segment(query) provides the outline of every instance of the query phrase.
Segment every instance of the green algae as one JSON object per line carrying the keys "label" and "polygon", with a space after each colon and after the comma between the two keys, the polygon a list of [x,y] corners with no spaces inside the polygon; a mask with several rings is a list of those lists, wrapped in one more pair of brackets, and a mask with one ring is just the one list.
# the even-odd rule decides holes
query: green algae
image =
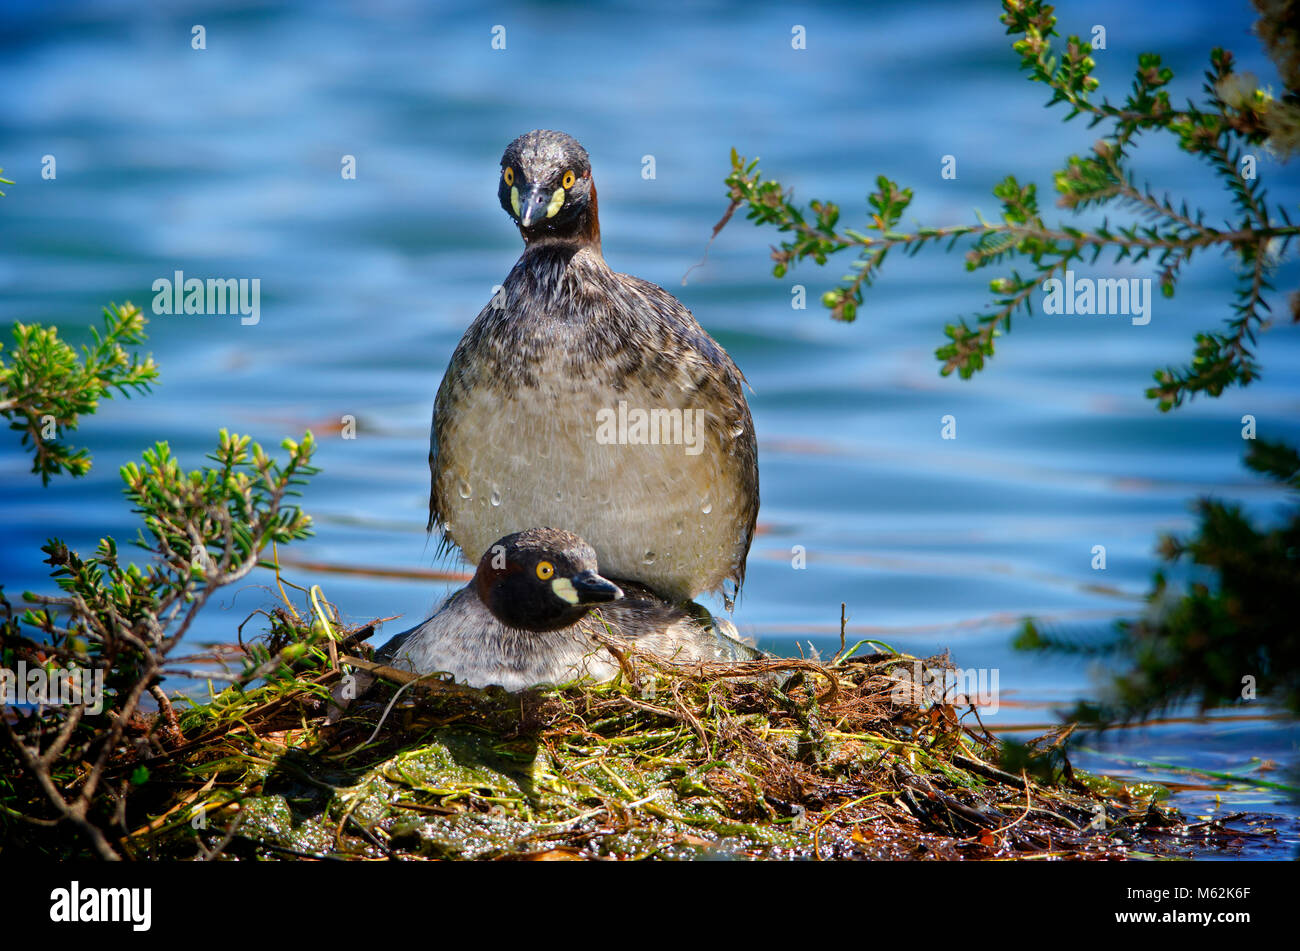
{"label": "green algae", "polygon": [[[210,783],[202,805],[226,831],[226,856],[431,859],[650,858],[1007,857],[1024,854],[1111,857],[1129,854],[1151,807],[1150,793],[1076,774],[1052,782],[999,771],[997,742],[962,721],[952,708],[898,703],[896,670],[922,662],[900,655],[873,655],[826,667],[799,660],[787,680],[647,667],[628,680],[512,695],[432,684],[415,686],[397,697],[382,683],[328,725],[321,677],[259,724],[252,711],[268,709],[269,697],[254,691],[188,710],[185,728],[209,735],[220,721],[239,724],[208,748],[191,751],[183,771],[192,783]],[[153,851],[182,850],[194,830],[177,822],[151,831]],[[1156,814],[1166,826],[1179,820],[1168,810]],[[275,703],[287,696],[278,683]]]}
{"label": "green algae", "polygon": [[[133,858],[497,860],[567,859],[1098,858],[1186,854],[1185,820],[1158,802],[1149,786],[1133,787],[1070,770],[1054,740],[1041,769],[1034,749],[1020,747],[1004,765],[1002,745],[965,712],[898,689],[900,673],[946,662],[885,653],[818,663],[799,659],[687,668],[635,656],[621,678],[605,685],[576,684],[515,695],[400,677],[390,684],[383,669],[341,653],[342,662],[363,664],[379,679],[340,712],[329,695],[344,673],[322,649],[257,688],[230,688],[179,710],[181,733],[166,750],[141,744],[125,750],[113,769],[126,776],[144,766],[150,779],[131,790],[119,843]],[[1202,845],[1228,831],[1201,822]]]}

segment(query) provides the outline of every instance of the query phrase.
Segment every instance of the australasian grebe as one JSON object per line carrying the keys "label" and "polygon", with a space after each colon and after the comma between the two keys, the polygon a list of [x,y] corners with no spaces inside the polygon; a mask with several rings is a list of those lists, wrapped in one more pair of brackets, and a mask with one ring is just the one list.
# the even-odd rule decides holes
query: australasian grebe
{"label": "australasian grebe", "polygon": [[621,670],[618,662],[593,634],[600,633],[677,663],[750,660],[764,655],[717,629],[705,626],[694,615],[635,583],[611,581],[599,574],[596,554],[590,545],[570,532],[541,527],[503,537],[486,549],[471,583],[451,596],[429,620],[393,638],[376,653],[377,660],[395,668],[420,674],[445,671],[472,688],[498,685],[512,692],[541,684],[563,684],[583,678],[599,681],[611,679]]}
{"label": "australasian grebe", "polygon": [[483,551],[502,535],[540,525],[562,525],[588,540],[609,576],[644,584],[665,598],[683,601],[742,581],[759,505],[756,439],[739,369],[680,302],[657,285],[611,270],[602,257],[596,195],[587,153],[576,140],[558,131],[532,131],[511,142],[503,156],[498,198],[525,240],[524,253],[457,346],[437,394],[431,430],[430,531],[436,525],[467,554]]}

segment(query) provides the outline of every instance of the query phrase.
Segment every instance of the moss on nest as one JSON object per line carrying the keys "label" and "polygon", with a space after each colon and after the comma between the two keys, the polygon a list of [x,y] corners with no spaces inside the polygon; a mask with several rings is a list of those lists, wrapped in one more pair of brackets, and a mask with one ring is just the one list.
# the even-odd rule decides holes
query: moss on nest
{"label": "moss on nest", "polygon": [[[618,681],[515,694],[473,690],[426,677],[418,682],[346,654],[312,648],[298,671],[253,690],[230,689],[180,712],[183,741],[147,761],[148,780],[133,790],[122,847],[133,857],[490,859],[641,858],[1113,858],[1185,853],[1189,841],[1210,845],[1241,833],[1217,823],[1190,824],[1162,803],[1163,789],[1099,781],[1071,769],[1057,733],[1014,751],[1014,759],[979,723],[951,706],[928,704],[913,672],[947,666],[947,659],[881,653],[817,663],[800,659],[685,669],[631,652]],[[347,660],[376,672],[377,683],[331,722],[329,693]],[[362,631],[336,646],[365,653]]]}

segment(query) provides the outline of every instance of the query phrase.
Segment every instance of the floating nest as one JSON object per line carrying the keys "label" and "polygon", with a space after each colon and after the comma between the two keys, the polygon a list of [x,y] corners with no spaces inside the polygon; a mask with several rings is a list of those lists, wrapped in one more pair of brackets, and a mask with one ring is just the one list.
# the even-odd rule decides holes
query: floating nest
{"label": "floating nest", "polygon": [[[615,682],[512,694],[461,687],[435,678],[417,678],[370,663],[365,629],[256,689],[230,688],[200,703],[181,704],[169,726],[141,721],[138,732],[151,738],[126,745],[112,770],[132,787],[118,811],[116,848],[133,859],[221,858],[554,860],[595,858],[912,859],[1086,859],[1173,856],[1241,841],[1234,818],[1193,824],[1163,804],[1161,786],[1118,784],[1072,769],[1064,751],[1065,728],[1024,746],[1007,747],[984,730],[974,709],[933,702],[922,685],[949,664],[946,656],[924,660],[896,653],[685,667],[624,651],[624,673]],[[341,710],[333,698],[359,668],[361,693]]]}

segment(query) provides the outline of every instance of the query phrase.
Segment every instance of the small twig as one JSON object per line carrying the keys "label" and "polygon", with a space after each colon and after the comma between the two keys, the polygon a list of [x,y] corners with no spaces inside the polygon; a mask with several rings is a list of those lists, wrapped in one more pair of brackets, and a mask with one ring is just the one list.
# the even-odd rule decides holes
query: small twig
{"label": "small twig", "polygon": [[743,203],[743,198],[733,197],[729,206],[722,217],[713,227],[711,235],[707,242],[701,259],[684,273],[682,280],[683,287],[687,284],[687,279],[692,271],[704,265],[706,261],[710,247],[718,235],[730,220],[736,211]]}
{"label": "small twig", "polygon": [[150,686],[149,691],[159,706],[160,713],[167,726],[167,730],[176,742],[183,742],[184,738],[177,715],[170,700],[160,684],[156,683]]}

